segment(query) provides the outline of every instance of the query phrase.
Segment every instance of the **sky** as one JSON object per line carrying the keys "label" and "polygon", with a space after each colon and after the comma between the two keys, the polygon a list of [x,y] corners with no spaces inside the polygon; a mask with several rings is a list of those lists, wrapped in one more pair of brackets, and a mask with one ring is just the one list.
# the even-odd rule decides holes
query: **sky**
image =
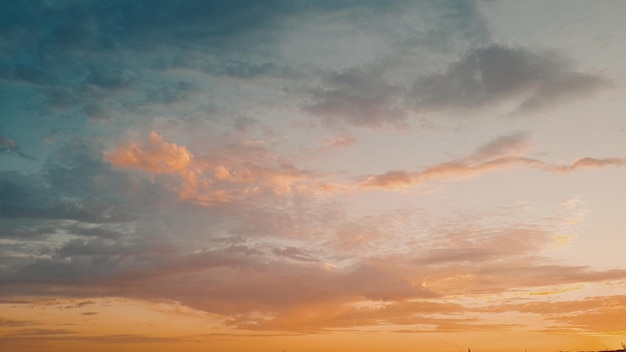
{"label": "sky", "polygon": [[610,1],[231,0],[227,1],[174,0],[0,0],[0,351],[223,351],[227,352],[320,351],[543,351],[619,349],[626,338],[626,218],[622,212],[626,207],[626,1]]}

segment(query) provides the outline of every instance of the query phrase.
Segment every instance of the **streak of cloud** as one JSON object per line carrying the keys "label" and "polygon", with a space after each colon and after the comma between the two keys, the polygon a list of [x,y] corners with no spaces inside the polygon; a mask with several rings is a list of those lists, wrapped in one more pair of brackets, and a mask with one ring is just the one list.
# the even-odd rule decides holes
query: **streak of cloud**
{"label": "streak of cloud", "polygon": [[519,155],[520,151],[526,147],[526,138],[522,133],[499,138],[477,149],[473,154],[459,159],[430,166],[421,171],[394,170],[378,175],[371,176],[361,183],[360,187],[367,188],[402,189],[433,181],[462,179],[476,176],[488,172],[522,167],[531,168],[554,173],[569,173],[585,169],[597,169],[607,167],[621,167],[626,166],[626,158],[604,158],[600,159],[587,157],[578,159],[569,164],[550,164],[540,160]]}

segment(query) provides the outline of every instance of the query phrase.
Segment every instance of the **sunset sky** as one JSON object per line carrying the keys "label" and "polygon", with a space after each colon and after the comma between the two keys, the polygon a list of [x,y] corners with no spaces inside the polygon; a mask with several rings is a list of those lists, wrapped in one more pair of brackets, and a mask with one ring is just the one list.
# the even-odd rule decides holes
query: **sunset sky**
{"label": "sunset sky", "polygon": [[536,352],[618,349],[626,337],[626,1],[220,0],[27,0],[0,0],[0,351],[313,352],[323,351]]}

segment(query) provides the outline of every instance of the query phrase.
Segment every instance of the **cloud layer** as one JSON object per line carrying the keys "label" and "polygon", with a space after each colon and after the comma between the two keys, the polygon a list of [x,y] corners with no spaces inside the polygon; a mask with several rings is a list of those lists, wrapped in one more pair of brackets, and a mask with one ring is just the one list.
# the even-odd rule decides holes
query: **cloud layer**
{"label": "cloud layer", "polygon": [[[310,174],[279,164],[272,167],[263,159],[237,161],[237,152],[228,160],[209,155],[196,157],[188,148],[168,141],[154,131],[143,142],[127,141],[109,152],[92,149],[77,141],[56,152],[41,174],[28,176],[18,185],[12,171],[2,173],[3,238],[8,239],[2,259],[6,269],[1,277],[4,295],[61,294],[68,297],[115,296],[143,299],[175,300],[193,308],[233,318],[228,325],[244,329],[302,329],[306,331],[377,323],[404,324],[403,320],[438,326],[437,330],[457,329],[458,316],[435,320],[417,315],[413,310],[445,308],[437,299],[458,295],[499,294],[508,291],[626,279],[626,270],[603,270],[553,263],[539,254],[559,242],[550,225],[498,226],[477,225],[471,230],[461,230],[449,225],[419,235],[420,245],[411,237],[404,239],[383,224],[401,221],[397,214],[376,218],[379,228],[369,226],[366,217],[355,223],[317,195],[318,186],[327,176]],[[369,188],[395,189],[438,180],[458,180],[513,166],[534,168],[559,173],[626,164],[622,158],[604,159],[583,158],[569,165],[553,165],[518,155],[528,147],[528,134],[512,134],[493,140],[461,159],[434,165],[417,172],[397,171],[369,177],[358,186],[365,191]],[[356,308],[362,302],[384,302],[384,308]],[[373,250],[395,236],[398,242],[389,248]],[[465,308],[452,304],[457,314],[464,314]]]}

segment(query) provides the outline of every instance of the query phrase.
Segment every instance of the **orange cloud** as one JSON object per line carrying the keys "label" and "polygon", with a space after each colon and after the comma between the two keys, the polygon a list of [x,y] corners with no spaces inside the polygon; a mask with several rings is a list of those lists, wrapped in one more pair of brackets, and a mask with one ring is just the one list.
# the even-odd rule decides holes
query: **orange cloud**
{"label": "orange cloud", "polygon": [[612,296],[601,296],[589,297],[579,300],[559,301],[555,302],[549,301],[534,301],[526,303],[514,304],[505,304],[485,309],[490,312],[502,312],[511,311],[523,313],[531,313],[544,315],[548,319],[560,325],[558,326],[552,326],[549,330],[554,330],[556,327],[567,331],[573,328],[579,330],[611,333],[624,332],[624,317],[626,313],[626,296],[622,295],[616,295]]}
{"label": "orange cloud", "polygon": [[626,158],[611,158],[599,159],[586,157],[577,160],[570,165],[564,166],[555,166],[553,171],[562,172],[571,172],[579,169],[583,169],[587,168],[591,169],[595,169],[612,166],[626,166]]}
{"label": "orange cloud", "polygon": [[[283,195],[291,193],[297,190],[305,190],[309,187],[296,187],[310,180],[308,174],[287,163],[282,162],[277,165],[261,165],[257,163],[276,163],[275,158],[271,155],[260,153],[251,156],[248,149],[238,149],[228,150],[228,155],[211,158],[197,158],[185,147],[166,141],[158,132],[152,131],[148,140],[143,143],[132,141],[117,147],[113,152],[104,154],[105,159],[117,167],[131,168],[154,174],[169,174],[178,175],[181,180],[180,186],[173,187],[180,195],[181,199],[189,200],[202,205],[211,205],[217,202],[226,202],[247,197],[267,191],[277,195]],[[263,159],[267,157],[269,161]]]}
{"label": "orange cloud", "polygon": [[193,156],[186,147],[177,145],[173,143],[166,142],[161,135],[153,131],[150,135],[149,140],[143,145],[133,142],[128,143],[115,149],[113,153],[105,153],[105,159],[117,166],[136,168],[151,173],[176,173],[187,168],[191,163]]}
{"label": "orange cloud", "polygon": [[177,174],[181,176],[183,182],[178,190],[182,199],[188,199],[193,198],[198,191],[199,186],[202,181],[199,178],[199,172],[194,166],[194,160],[193,155],[186,147],[165,141],[161,135],[154,131],[152,131],[147,142],[141,145],[132,141],[124,145],[118,147],[111,153],[105,153],[104,158],[114,165],[120,167],[125,167],[138,169],[146,172],[158,174]]}

